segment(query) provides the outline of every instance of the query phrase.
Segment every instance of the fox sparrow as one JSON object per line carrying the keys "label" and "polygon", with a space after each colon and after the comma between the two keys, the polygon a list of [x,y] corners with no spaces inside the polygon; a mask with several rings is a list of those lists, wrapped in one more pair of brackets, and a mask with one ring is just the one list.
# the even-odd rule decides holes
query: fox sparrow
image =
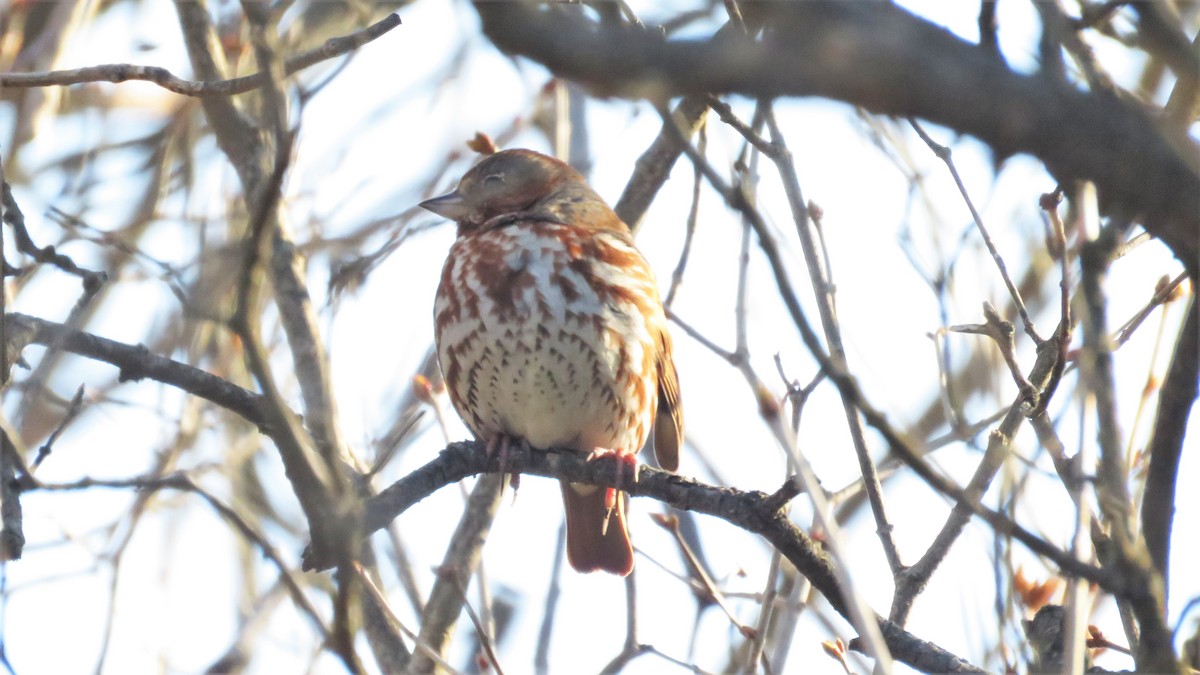
{"label": "fox sparrow", "polygon": [[[632,241],[629,229],[571,166],[530,150],[509,150],[490,155],[465,174],[453,192],[421,203],[424,208],[457,222],[457,237],[444,266],[434,309],[438,358],[452,403],[469,428],[491,451],[507,452],[510,443],[574,450],[592,456],[613,455],[636,474],[636,455],[653,429],[656,458],[665,469],[676,470],[683,431],[677,378],[667,326],[654,275]],[[628,575],[634,560],[625,518],[625,497],[619,491],[563,481],[562,490],[567,517],[568,557],[574,569]]]}

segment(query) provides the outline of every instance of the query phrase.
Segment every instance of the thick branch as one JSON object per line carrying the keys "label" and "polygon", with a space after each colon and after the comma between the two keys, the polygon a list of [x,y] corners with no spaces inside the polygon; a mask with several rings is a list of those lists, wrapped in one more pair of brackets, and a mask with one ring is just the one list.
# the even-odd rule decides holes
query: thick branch
{"label": "thick branch", "polygon": [[603,94],[660,99],[682,94],[737,93],[755,96],[819,96],[858,105],[879,114],[919,117],[980,138],[1001,157],[1023,152],[1038,156],[1060,180],[1087,179],[1097,183],[1106,209],[1142,220],[1149,231],[1163,240],[1196,277],[1200,262],[1200,150],[1184,135],[1154,122],[1148,114],[1132,104],[1101,92],[1081,92],[1070,85],[1014,72],[994,52],[963,41],[948,32],[888,3],[779,3],[757,6],[756,11],[770,12],[768,37],[758,41],[749,38],[669,41],[647,31],[608,29],[561,12],[537,10],[524,5],[480,2],[476,4],[486,34],[504,51],[527,56],[547,66],[557,75],[581,81]]}
{"label": "thick branch", "polygon": [[[833,564],[825,552],[788,518],[783,508],[788,493],[779,496],[707,485],[677,475],[642,466],[637,483],[622,485],[632,496],[652,498],[677,508],[707,514],[764,537],[822,592],[836,610],[845,615],[849,612],[838,586]],[[499,457],[487,458],[481,443],[464,442],[451,444],[438,457],[398,481],[367,502],[361,533],[365,536],[386,526],[396,517],[437,490],[475,474],[500,471]],[[614,462],[604,459],[592,461],[574,453],[532,451],[512,453],[507,459],[504,471],[559,478],[596,485],[615,486]],[[881,620],[881,628],[894,657],[921,669],[937,672],[975,672],[974,667],[933,645],[924,644],[893,623]],[[1067,573],[1099,583],[1108,591],[1123,595],[1131,592],[1119,577],[1105,570],[1080,563],[1042,540],[1031,541],[1029,536],[1017,537],[1037,553],[1045,555]],[[305,552],[303,566],[305,570],[325,569],[332,563],[310,549]],[[972,510],[988,519],[995,528],[1017,536],[1006,524],[978,504],[971,504]]]}

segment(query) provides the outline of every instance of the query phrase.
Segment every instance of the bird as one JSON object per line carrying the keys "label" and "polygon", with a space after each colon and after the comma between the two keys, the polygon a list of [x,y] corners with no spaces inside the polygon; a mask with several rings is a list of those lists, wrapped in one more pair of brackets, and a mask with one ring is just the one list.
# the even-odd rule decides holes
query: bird
{"label": "bird", "polygon": [[[490,452],[506,453],[514,444],[546,450],[560,449],[598,457],[615,456],[619,487],[628,471],[637,480],[637,454],[652,434],[657,463],[667,471],[676,471],[684,435],[678,376],[667,321],[652,268],[634,244],[630,229],[575,169],[555,158],[527,149],[508,149],[488,155],[466,172],[451,193],[421,202],[420,206],[457,223],[457,236],[444,263],[434,305],[435,348],[449,399],[466,425]],[[626,516],[628,496],[621,490],[560,481],[566,517],[568,561],[579,572],[603,571],[624,577],[633,570],[633,553]]]}

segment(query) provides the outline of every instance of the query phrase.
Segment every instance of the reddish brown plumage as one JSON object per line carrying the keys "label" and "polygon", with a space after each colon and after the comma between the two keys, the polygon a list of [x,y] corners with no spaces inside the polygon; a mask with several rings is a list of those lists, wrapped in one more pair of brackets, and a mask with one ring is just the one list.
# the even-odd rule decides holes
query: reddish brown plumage
{"label": "reddish brown plumage", "polygon": [[[629,464],[654,429],[657,461],[668,470],[676,469],[683,430],[677,379],[666,322],[652,271],[633,244],[627,227],[572,168],[557,160],[528,150],[509,150],[485,158],[462,178],[456,191],[421,205],[458,222],[458,235],[444,267],[435,305],[435,328],[439,360],[453,405],[476,436],[489,444],[502,436],[526,441],[536,448],[569,448],[591,456],[614,454]],[[572,566],[581,571],[603,570],[624,576],[634,565],[624,514],[624,496],[599,487],[562,483],[568,526],[568,553]]]}

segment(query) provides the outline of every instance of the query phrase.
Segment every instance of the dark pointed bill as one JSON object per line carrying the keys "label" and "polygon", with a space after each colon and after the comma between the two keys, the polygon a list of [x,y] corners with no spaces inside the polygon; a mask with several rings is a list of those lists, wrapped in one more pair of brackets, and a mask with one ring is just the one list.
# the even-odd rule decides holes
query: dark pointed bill
{"label": "dark pointed bill", "polygon": [[451,220],[458,220],[468,215],[468,207],[461,195],[456,190],[445,195],[420,202],[419,206],[434,213]]}

